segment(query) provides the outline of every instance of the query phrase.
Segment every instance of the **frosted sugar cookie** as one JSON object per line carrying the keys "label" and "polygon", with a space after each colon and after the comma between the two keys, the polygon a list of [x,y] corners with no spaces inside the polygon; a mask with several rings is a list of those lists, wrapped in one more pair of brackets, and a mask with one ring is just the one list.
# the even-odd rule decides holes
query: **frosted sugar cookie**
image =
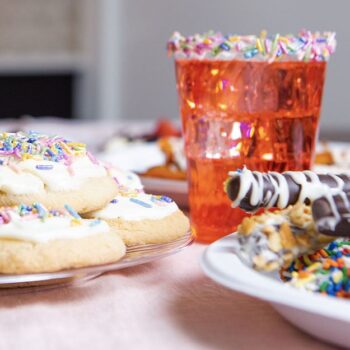
{"label": "frosted sugar cookie", "polygon": [[189,229],[189,220],[179,209],[175,202],[167,196],[157,196],[145,193],[135,190],[130,190],[122,192],[116,197],[104,208],[87,214],[88,218],[97,218],[105,220],[110,226],[116,229],[124,241],[128,246],[140,244],[165,243],[176,239],[184,235]]}
{"label": "frosted sugar cookie", "polygon": [[95,159],[87,150],[84,144],[69,141],[59,136],[48,136],[33,132],[26,133],[20,132],[16,133],[0,133],[0,206],[11,206],[21,204],[30,204],[34,202],[39,202],[49,208],[63,208],[66,202],[79,212],[85,212],[98,209],[107,204],[118,192],[114,179],[108,175],[106,168]]}
{"label": "frosted sugar cookie", "polygon": [[89,266],[113,262],[118,260],[125,254],[126,248],[119,235],[112,230],[105,221],[97,220],[84,220],[69,206],[62,210],[48,210],[38,203],[31,206],[23,205],[12,207],[0,207],[0,273],[11,274],[50,272],[65,269]]}

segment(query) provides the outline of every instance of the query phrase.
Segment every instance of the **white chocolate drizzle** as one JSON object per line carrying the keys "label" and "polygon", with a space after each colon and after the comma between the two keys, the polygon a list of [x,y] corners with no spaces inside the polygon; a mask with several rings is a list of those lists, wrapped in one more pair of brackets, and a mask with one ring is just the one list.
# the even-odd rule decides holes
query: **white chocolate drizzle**
{"label": "white chocolate drizzle", "polygon": [[[232,207],[239,207],[244,199],[254,209],[261,207],[267,208],[276,207],[282,209],[287,207],[290,203],[290,190],[286,175],[288,175],[295,184],[299,186],[299,191],[297,199],[297,203],[304,203],[308,200],[311,202],[319,198],[344,194],[344,180],[339,176],[331,174],[328,175],[337,185],[333,187],[320,181],[319,175],[311,171],[290,171],[282,173],[273,172],[263,173],[249,170],[245,168],[240,171],[230,172],[229,176],[240,179],[237,197],[232,200]],[[271,184],[272,191],[265,189],[264,180]],[[250,193],[248,197],[249,190]]]}

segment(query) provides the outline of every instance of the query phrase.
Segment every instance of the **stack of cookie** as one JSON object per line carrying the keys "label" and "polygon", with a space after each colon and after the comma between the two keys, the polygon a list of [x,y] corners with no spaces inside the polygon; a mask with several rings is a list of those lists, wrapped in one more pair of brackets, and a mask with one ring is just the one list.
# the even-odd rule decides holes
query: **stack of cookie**
{"label": "stack of cookie", "polygon": [[77,142],[72,142],[57,136],[52,137],[34,132],[0,133],[0,273],[17,274],[24,273],[47,272],[114,262],[122,258],[126,251],[126,245],[167,242],[185,234],[189,228],[188,220],[171,199],[164,196],[153,196],[144,193],[138,177],[134,174],[114,169],[96,160],[87,150],[85,145]]}

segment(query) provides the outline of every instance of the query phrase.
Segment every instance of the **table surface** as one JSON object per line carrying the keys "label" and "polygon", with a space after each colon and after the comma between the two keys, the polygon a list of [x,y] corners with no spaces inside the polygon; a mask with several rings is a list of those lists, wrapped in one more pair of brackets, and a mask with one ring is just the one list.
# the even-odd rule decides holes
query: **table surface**
{"label": "table surface", "polygon": [[204,275],[199,266],[199,259],[205,245],[195,244],[177,254],[152,263],[107,274],[73,287],[67,287],[32,293],[19,293],[0,296],[0,322],[1,328],[0,349],[88,349],[92,348],[109,349],[223,349],[315,349],[319,350],[332,348],[303,333],[285,321],[269,304],[226,289],[216,284]]}

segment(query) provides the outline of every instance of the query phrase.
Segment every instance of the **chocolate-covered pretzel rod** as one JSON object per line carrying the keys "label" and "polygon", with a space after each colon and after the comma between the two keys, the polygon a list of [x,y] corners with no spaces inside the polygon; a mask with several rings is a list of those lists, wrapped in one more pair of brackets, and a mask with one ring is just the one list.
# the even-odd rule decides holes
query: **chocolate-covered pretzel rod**
{"label": "chocolate-covered pretzel rod", "polygon": [[350,237],[350,193],[342,193],[333,196],[329,195],[320,198],[316,200],[312,203],[312,213],[316,228],[321,233],[329,235],[345,237]]}
{"label": "chocolate-covered pretzel rod", "polygon": [[308,204],[321,197],[329,195],[337,195],[346,192],[350,192],[350,176],[345,174],[336,175],[330,174],[317,174],[311,171],[290,171],[282,173],[272,172],[264,173],[256,171],[251,171],[245,168],[244,169],[229,173],[229,177],[225,184],[225,189],[232,202],[232,207],[239,207],[248,212],[253,212],[260,208],[267,208],[276,207],[281,209],[297,203],[304,203]]}
{"label": "chocolate-covered pretzel rod", "polygon": [[276,270],[289,265],[295,258],[320,248],[335,239],[335,237],[325,236],[319,233],[316,229],[312,218],[310,206],[299,204],[277,212],[266,212],[263,214],[244,219],[242,223],[238,228],[237,234],[233,240],[233,249],[243,262],[257,270],[266,271]]}

